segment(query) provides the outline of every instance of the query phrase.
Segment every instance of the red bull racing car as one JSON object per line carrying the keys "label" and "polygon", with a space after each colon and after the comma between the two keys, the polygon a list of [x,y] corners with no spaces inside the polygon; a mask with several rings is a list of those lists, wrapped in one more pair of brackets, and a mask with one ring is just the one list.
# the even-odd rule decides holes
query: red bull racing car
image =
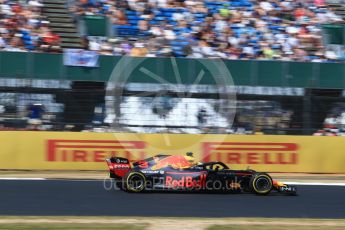
{"label": "red bull racing car", "polygon": [[187,153],[187,156],[173,155],[157,155],[131,164],[128,159],[117,157],[106,159],[110,172],[110,178],[113,178],[119,188],[129,192],[160,191],[195,191],[218,192],[224,192],[235,193],[244,192],[265,195],[273,191],[285,194],[296,195],[297,190],[295,186],[288,185],[274,180],[266,173],[257,172],[251,169],[243,170],[232,170],[225,164],[220,162],[195,163],[191,153]]}

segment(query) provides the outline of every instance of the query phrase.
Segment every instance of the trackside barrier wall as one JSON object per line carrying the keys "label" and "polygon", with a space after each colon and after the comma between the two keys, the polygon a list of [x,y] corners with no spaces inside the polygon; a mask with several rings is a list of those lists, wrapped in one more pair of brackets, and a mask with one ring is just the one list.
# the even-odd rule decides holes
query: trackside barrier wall
{"label": "trackside barrier wall", "polygon": [[83,133],[61,132],[36,132],[4,131],[0,134],[1,149],[0,154],[0,169],[23,169],[78,170],[107,170],[104,158],[111,156],[120,156],[128,158],[133,161],[158,154],[176,154],[183,155],[187,152],[192,151],[197,161],[222,161],[228,164],[232,169],[245,169],[249,167],[258,171],[275,172],[339,173],[345,173],[345,144],[344,137],[285,136],[256,135],[210,135],[168,134],[141,134],[119,133]]}
{"label": "trackside barrier wall", "polygon": [[[123,58],[126,65],[126,71],[130,71],[130,76],[127,82],[148,83],[160,83],[142,73],[141,68],[145,68],[163,78],[170,83],[177,83],[177,81],[171,59],[169,58],[149,58],[118,56],[111,56],[101,55],[99,59],[99,68],[72,67],[63,65],[63,59],[61,54],[32,53],[16,52],[0,52],[0,78],[6,78],[58,80],[83,81],[108,81],[112,74],[114,68],[119,62]],[[294,87],[309,88],[324,88],[341,89],[345,88],[345,65],[341,63],[288,62],[280,61],[238,60],[223,60],[225,65],[231,74],[235,85],[240,86]],[[211,73],[205,69],[199,60],[205,59],[175,58],[181,78],[181,83],[186,84],[193,84],[201,69],[204,69],[204,75],[199,84],[214,84],[214,79]],[[206,61],[212,63],[221,61],[211,59]]]}

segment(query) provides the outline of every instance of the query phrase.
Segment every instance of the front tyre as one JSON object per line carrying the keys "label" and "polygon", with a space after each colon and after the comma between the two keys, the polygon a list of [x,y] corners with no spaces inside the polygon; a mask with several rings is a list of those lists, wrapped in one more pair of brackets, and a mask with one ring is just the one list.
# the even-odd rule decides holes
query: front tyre
{"label": "front tyre", "polygon": [[273,181],[271,177],[268,174],[264,173],[255,173],[250,180],[249,185],[251,191],[257,194],[261,195],[265,195],[269,193],[272,190],[273,186]]}
{"label": "front tyre", "polygon": [[124,178],[124,182],[125,190],[129,192],[141,192],[145,190],[146,186],[146,178],[143,173],[137,172],[128,172]]}

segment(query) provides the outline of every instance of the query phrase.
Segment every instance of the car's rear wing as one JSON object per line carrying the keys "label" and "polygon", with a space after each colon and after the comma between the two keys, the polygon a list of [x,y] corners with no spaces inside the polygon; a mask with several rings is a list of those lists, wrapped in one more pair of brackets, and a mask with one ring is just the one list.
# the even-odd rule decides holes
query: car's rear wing
{"label": "car's rear wing", "polygon": [[110,177],[113,178],[120,179],[125,176],[128,171],[130,171],[131,167],[129,160],[125,158],[117,157],[112,157],[105,160],[109,168],[110,173]]}

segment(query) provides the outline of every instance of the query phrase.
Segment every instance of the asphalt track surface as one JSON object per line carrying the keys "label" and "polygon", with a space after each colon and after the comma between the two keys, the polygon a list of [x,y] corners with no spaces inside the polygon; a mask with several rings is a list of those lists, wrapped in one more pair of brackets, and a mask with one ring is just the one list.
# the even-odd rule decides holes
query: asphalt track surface
{"label": "asphalt track surface", "polygon": [[299,196],[283,196],[279,195],[260,196],[249,194],[206,194],[184,193],[156,193],[136,194],[126,193],[122,191],[104,190],[103,181],[77,181],[47,180],[39,181],[1,180],[0,185],[0,215],[41,215],[48,216],[52,215],[75,216],[151,216],[174,217],[277,217],[300,218],[345,218],[345,187],[339,186],[298,186]]}

